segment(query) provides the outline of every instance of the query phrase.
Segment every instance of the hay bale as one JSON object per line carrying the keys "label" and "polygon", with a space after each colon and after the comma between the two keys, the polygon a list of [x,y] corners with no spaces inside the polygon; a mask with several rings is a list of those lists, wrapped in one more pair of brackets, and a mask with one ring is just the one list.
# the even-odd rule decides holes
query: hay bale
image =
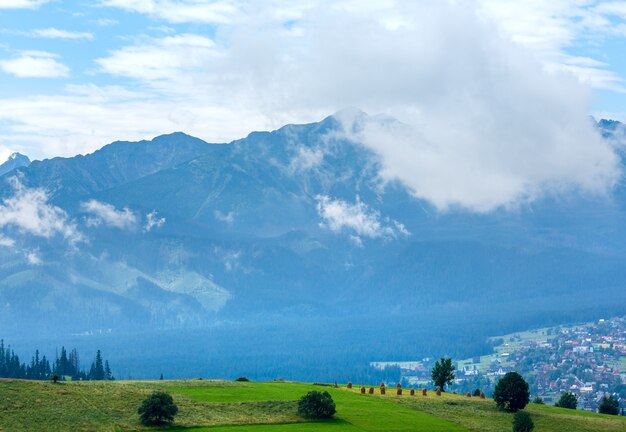
{"label": "hay bale", "polygon": [[350,389],[352,389],[353,385],[352,386],[352,382],[348,382],[347,384],[347,388]]}
{"label": "hay bale", "polygon": [[422,390],[422,396],[427,396],[427,390],[428,389],[424,388]]}
{"label": "hay bale", "polygon": [[481,392],[480,395],[480,399],[485,399],[485,395],[484,392]]}
{"label": "hay bale", "polygon": [[414,389],[410,389],[410,396],[415,396],[415,391]]}
{"label": "hay bale", "polygon": [[401,387],[397,387],[396,393],[399,397],[400,396],[402,395],[402,389]]}
{"label": "hay bale", "polygon": [[436,393],[437,396],[441,396],[441,389],[437,388]]}
{"label": "hay bale", "polygon": [[471,398],[472,397],[470,392],[467,392],[466,395],[467,398]]}
{"label": "hay bale", "polygon": [[381,395],[385,395],[386,393],[386,389],[383,385],[380,389],[380,391]]}
{"label": "hay bale", "polygon": [[370,387],[368,391],[369,394],[372,395],[374,394],[374,387]]}
{"label": "hay bale", "polygon": [[360,389],[360,393],[363,394],[365,394],[366,390],[364,386],[363,385]]}

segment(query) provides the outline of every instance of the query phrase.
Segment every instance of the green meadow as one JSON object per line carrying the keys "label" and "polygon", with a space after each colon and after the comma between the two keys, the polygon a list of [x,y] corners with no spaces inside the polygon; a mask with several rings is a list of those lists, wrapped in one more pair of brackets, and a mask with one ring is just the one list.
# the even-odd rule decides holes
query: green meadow
{"label": "green meadow", "polygon": [[[47,382],[12,380],[0,380],[0,431],[123,431],[150,430],[139,423],[136,411],[143,399],[156,389],[170,392],[179,408],[175,424],[164,430],[197,432],[336,431],[511,431],[512,415],[497,410],[493,401],[450,394],[436,396],[433,391],[422,397],[421,392],[412,397],[405,388],[403,396],[395,396],[395,389],[389,389],[387,395],[381,396],[376,388],[376,395],[360,395],[357,386],[351,390],[342,385],[338,388],[302,383],[279,382],[263,383],[246,383],[202,380],[164,381],[68,382],[56,384]],[[626,431],[626,417],[616,417],[530,404],[526,409],[531,415],[539,432],[560,431]],[[336,417],[330,421],[312,422],[297,416],[297,400],[309,390],[326,390],[330,392],[337,406]]]}

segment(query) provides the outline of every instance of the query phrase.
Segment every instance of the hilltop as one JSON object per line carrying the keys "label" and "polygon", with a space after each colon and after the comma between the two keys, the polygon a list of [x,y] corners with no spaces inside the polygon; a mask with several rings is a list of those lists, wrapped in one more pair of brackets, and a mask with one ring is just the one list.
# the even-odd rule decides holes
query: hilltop
{"label": "hilltop", "polygon": [[[497,410],[493,401],[450,394],[436,395],[431,391],[426,395],[409,396],[406,389],[403,396],[389,395],[361,395],[356,385],[351,391],[347,387],[284,382],[256,383],[198,380],[176,381],[67,382],[60,384],[32,381],[0,380],[0,430],[13,431],[39,430],[44,423],[49,431],[72,430],[76,431],[145,430],[138,422],[136,410],[143,399],[155,389],[166,390],[172,394],[179,408],[174,431],[194,427],[193,431],[325,431],[407,431],[411,430],[500,432],[511,427],[512,415]],[[531,404],[526,408],[539,431],[600,432],[623,431],[626,426],[626,418],[588,413]],[[329,391],[337,404],[337,413],[334,420],[326,422],[306,422],[296,414],[298,398],[312,389]]]}

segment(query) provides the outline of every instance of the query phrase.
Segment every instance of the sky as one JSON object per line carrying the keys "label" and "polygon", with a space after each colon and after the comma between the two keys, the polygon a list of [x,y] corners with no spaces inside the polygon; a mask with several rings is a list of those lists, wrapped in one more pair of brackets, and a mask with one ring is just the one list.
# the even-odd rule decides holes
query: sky
{"label": "sky", "polygon": [[532,199],[549,191],[577,188],[599,194],[614,185],[620,175],[613,149],[598,141],[586,117],[626,119],[626,1],[560,0],[448,0],[425,1],[361,0],[244,1],[234,0],[0,0],[0,161],[16,150],[36,159],[89,153],[112,141],[149,139],[160,134],[182,131],[210,142],[227,142],[257,130],[272,130],[288,123],[314,122],[349,107],[400,119],[407,128],[376,121],[353,128],[359,117],[342,118],[352,136],[379,153],[384,163],[383,177],[403,182],[416,195],[443,209],[458,206],[484,211]]}

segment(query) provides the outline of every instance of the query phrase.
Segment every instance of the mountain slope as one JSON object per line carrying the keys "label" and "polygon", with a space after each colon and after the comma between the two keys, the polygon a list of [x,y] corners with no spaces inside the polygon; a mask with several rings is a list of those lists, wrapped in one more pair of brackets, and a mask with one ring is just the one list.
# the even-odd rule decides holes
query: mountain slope
{"label": "mountain slope", "polygon": [[[512,329],[626,312],[622,294],[625,283],[626,192],[620,184],[609,198],[571,194],[566,197],[548,197],[518,209],[475,214],[462,211],[438,212],[399,184],[380,181],[380,160],[371,150],[342,136],[338,120],[333,115],[316,124],[289,125],[272,132],[257,132],[226,145],[212,145],[179,133],[137,143],[114,143],[91,155],[45,160],[19,170],[22,190],[6,182],[1,190],[5,211],[41,207],[39,213],[31,213],[0,226],[0,326],[31,337],[43,324],[55,334],[89,334],[106,329],[119,336],[137,331],[176,329],[179,340],[197,343],[196,329],[218,329],[209,337],[245,356],[235,341],[249,331],[259,335],[253,343],[266,356],[270,337],[293,341],[310,358],[311,368],[323,366],[310,351],[323,330],[335,348],[349,343],[359,347],[359,358],[378,358],[388,351],[412,356],[461,351],[466,357],[483,348],[485,336]],[[39,224],[26,224],[26,219],[40,217]],[[48,194],[32,194],[33,188],[45,189]],[[258,327],[272,322],[278,328]],[[609,123],[611,132],[622,126]]]}
{"label": "mountain slope", "polygon": [[31,162],[28,157],[19,153],[12,153],[9,157],[4,163],[0,164],[0,176],[4,175],[4,174],[8,173],[17,168],[25,167],[29,166]]}

